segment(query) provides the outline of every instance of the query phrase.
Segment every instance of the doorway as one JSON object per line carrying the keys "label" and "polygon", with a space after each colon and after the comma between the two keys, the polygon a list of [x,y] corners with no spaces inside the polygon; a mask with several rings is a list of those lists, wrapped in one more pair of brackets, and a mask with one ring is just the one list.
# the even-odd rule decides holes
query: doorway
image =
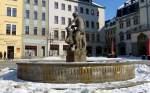
{"label": "doorway", "polygon": [[125,42],[120,42],[118,45],[119,55],[126,55],[126,46]]}
{"label": "doorway", "polygon": [[138,54],[139,56],[143,55],[147,55],[147,44],[148,36],[142,33],[138,35],[140,36],[137,37],[138,42],[137,40],[138,51]]}
{"label": "doorway", "polygon": [[7,58],[10,59],[14,59],[14,46],[7,46]]}
{"label": "doorway", "polygon": [[45,46],[42,46],[42,56],[45,57]]}
{"label": "doorway", "polygon": [[96,56],[101,56],[102,54],[102,50],[101,46],[97,46],[99,47],[96,47]]}

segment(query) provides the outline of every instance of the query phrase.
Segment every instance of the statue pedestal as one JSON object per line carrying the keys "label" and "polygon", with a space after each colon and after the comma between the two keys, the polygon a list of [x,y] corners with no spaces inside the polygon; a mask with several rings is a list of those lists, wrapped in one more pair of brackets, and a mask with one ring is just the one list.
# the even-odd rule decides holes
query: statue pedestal
{"label": "statue pedestal", "polygon": [[66,62],[86,62],[86,51],[81,50],[77,50],[73,51],[71,50],[69,50],[67,51]]}

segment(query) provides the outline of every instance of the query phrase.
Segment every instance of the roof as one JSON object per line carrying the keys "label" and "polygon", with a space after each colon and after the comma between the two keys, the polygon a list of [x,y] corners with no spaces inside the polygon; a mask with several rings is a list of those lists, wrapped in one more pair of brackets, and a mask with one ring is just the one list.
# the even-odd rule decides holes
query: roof
{"label": "roof", "polygon": [[94,2],[92,2],[92,4],[102,8],[106,8],[105,7],[101,5]]}
{"label": "roof", "polygon": [[134,3],[138,2],[138,0],[127,0],[125,3],[118,7],[118,9],[120,9],[126,6],[128,6]]}

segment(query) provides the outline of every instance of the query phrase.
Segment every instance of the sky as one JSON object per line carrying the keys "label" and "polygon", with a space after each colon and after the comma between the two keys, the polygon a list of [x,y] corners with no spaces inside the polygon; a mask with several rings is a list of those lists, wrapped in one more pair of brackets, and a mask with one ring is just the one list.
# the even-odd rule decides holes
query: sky
{"label": "sky", "polygon": [[122,5],[126,0],[92,0],[95,2],[106,7],[105,14],[105,19],[107,20],[112,18],[116,16],[116,12],[118,7]]}

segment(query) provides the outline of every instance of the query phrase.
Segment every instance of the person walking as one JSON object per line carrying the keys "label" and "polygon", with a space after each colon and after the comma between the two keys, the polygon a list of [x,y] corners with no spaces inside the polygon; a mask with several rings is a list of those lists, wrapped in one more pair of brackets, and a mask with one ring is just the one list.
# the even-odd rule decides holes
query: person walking
{"label": "person walking", "polygon": [[6,60],[6,51],[4,51],[4,60]]}
{"label": "person walking", "polygon": [[0,52],[0,59],[2,59],[3,55],[2,56],[2,52]]}

